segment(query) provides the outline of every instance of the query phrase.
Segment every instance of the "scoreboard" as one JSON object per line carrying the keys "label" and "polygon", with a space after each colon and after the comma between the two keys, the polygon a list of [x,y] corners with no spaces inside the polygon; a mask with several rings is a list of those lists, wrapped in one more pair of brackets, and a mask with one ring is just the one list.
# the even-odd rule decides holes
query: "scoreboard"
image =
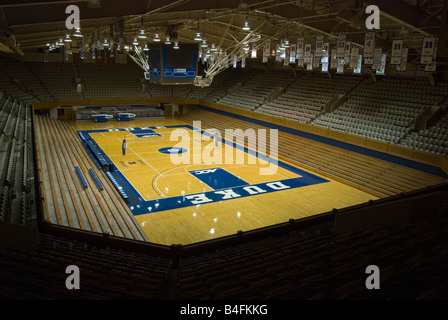
{"label": "scoreboard", "polygon": [[179,49],[175,49],[171,46],[161,44],[159,45],[151,45],[148,52],[149,68],[149,75],[150,81],[162,84],[192,84],[197,74],[198,60],[198,49],[197,45],[193,45],[183,44]]}

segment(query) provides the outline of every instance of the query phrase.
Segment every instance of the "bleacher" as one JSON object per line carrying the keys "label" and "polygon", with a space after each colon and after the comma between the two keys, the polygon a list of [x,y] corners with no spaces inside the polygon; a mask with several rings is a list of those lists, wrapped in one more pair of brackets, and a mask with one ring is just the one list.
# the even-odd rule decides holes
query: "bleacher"
{"label": "bleacher", "polygon": [[31,106],[4,93],[3,92],[0,101],[0,129],[1,131],[0,142],[0,221],[19,224],[32,225],[36,225],[36,209],[31,206],[35,204],[35,195],[32,186],[34,178],[33,158],[34,158],[32,144],[33,146],[31,123]]}

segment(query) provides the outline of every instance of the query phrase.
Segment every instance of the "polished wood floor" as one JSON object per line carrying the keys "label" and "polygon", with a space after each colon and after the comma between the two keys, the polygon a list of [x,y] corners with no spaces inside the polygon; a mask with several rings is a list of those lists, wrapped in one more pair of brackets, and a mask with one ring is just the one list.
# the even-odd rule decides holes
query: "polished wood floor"
{"label": "polished wood floor", "polygon": [[[335,208],[342,208],[377,199],[374,195],[325,177],[329,182],[272,192],[267,192],[248,197],[237,197],[224,201],[217,201],[170,210],[137,215],[135,219],[151,242],[168,245],[175,244],[189,244],[234,234],[240,230],[245,231],[285,222],[291,219],[298,219],[330,211]],[[214,189],[188,172],[218,167],[251,185],[299,177],[299,173],[276,166],[271,175],[261,174],[260,168],[267,168],[269,165],[247,155],[242,162],[235,159],[231,163],[225,164],[227,155],[224,151],[215,148],[212,141],[194,139],[189,131],[184,132],[190,139],[186,149],[191,150],[199,148],[202,155],[210,155],[217,163],[193,162],[191,152],[186,153],[191,163],[174,164],[171,155],[159,153],[158,149],[177,147],[181,146],[180,142],[171,140],[175,128],[154,129],[161,137],[141,138],[131,138],[131,131],[116,131],[92,133],[92,137],[114,162],[122,173],[145,200],[160,199],[212,191]],[[129,122],[110,121],[106,123],[85,122],[81,123],[71,123],[74,130],[89,130],[184,125],[188,123],[172,118],[160,120],[133,120]],[[127,148],[126,155],[122,155],[122,141],[126,133]],[[307,173],[307,169],[296,166]],[[132,162],[138,165],[127,165]]]}

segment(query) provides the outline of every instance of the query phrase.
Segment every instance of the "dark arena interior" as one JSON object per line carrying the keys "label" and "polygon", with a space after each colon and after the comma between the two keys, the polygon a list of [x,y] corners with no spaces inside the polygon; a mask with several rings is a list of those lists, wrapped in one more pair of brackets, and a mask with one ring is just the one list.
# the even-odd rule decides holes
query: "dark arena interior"
{"label": "dark arena interior", "polygon": [[[196,300],[239,301],[238,306],[254,301],[312,300],[448,300],[448,0],[302,0],[229,0],[78,0],[4,0],[0,2],[0,294],[1,300],[152,300],[186,302],[172,314],[207,312],[185,304]],[[220,144],[242,150],[248,159],[276,161],[276,176],[258,174],[254,163],[175,165],[173,155],[188,157],[196,145],[205,152]],[[192,150],[166,138],[178,131],[193,135]],[[234,314],[263,313],[264,308],[247,306],[231,310]],[[270,140],[260,144],[264,132]],[[256,153],[250,141],[258,142]],[[236,135],[229,140],[228,129]]]}

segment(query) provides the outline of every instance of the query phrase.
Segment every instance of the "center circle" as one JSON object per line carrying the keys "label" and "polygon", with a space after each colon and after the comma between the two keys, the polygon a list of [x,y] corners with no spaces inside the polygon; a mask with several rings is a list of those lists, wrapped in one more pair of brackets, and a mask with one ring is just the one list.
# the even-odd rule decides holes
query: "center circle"
{"label": "center circle", "polygon": [[166,147],[158,150],[158,152],[165,154],[180,154],[184,153],[188,151],[186,148],[172,147]]}

